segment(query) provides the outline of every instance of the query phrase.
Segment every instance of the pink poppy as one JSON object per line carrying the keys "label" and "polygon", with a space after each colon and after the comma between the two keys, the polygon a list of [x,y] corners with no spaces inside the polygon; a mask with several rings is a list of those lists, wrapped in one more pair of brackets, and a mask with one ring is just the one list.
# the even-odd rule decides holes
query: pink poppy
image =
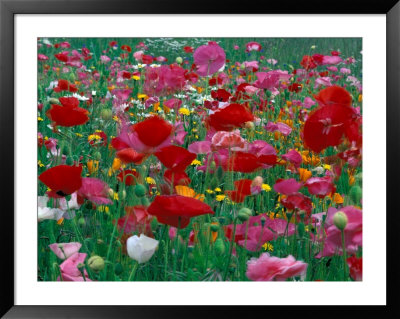
{"label": "pink poppy", "polygon": [[78,197],[85,198],[94,203],[99,205],[104,204],[104,205],[113,203],[108,197],[108,193],[109,187],[106,183],[99,179],[87,177],[88,178],[82,178],[82,185],[78,192]]}
{"label": "pink poppy", "polygon": [[49,245],[49,248],[55,253],[58,258],[62,259],[66,259],[68,258],[79,251],[82,245],[81,243],[77,242],[71,242],[69,243],[54,243]]}
{"label": "pink poppy", "polygon": [[225,65],[225,61],[226,57],[225,51],[217,44],[209,44],[207,45],[203,45],[197,48],[193,54],[194,62],[197,67],[197,74],[201,76],[207,76],[211,75],[215,73]]}
{"label": "pink poppy", "polygon": [[306,97],[304,100],[304,107],[308,109],[312,107],[311,106],[315,105],[317,103],[309,97]]}
{"label": "pink poppy", "polygon": [[280,258],[271,256],[267,253],[263,253],[259,258],[251,258],[247,263],[247,270],[246,275],[250,280],[257,281],[283,281],[291,277],[298,276],[305,277],[307,269],[308,264],[301,261],[296,261],[294,257],[290,255],[285,258]]}
{"label": "pink poppy", "polygon": [[100,55],[100,59],[101,63],[105,64],[110,62],[111,60],[108,56],[104,55],[102,55],[101,57]]}
{"label": "pink poppy", "polygon": [[38,54],[38,60],[43,61],[50,59],[46,56],[47,55],[42,54]]}
{"label": "pink poppy", "polygon": [[332,86],[331,79],[330,77],[320,77],[315,80],[315,84],[314,88],[317,88],[321,86],[328,86],[326,87]]}
{"label": "pink poppy", "polygon": [[284,198],[281,199],[281,204],[289,210],[293,210],[297,209],[297,210],[306,212],[307,214],[307,219],[311,212],[313,207],[312,206],[312,202],[310,198],[300,193],[293,193]]}
{"label": "pink poppy", "polygon": [[362,281],[362,257],[358,258],[354,256],[347,258],[347,260],[346,260],[350,271],[350,275],[353,280],[358,281]]}
{"label": "pink poppy", "polygon": [[278,179],[273,187],[276,192],[287,195],[296,193],[302,186],[303,185],[295,180],[295,179],[292,178],[288,179]]}
{"label": "pink poppy", "polygon": [[219,131],[212,137],[211,144],[212,149],[217,150],[223,148],[231,149],[235,150],[239,150],[243,149],[246,143],[246,139],[245,141],[240,135],[240,130],[236,130],[231,132],[223,131]]}
{"label": "pink poppy", "polygon": [[301,163],[302,163],[302,157],[297,151],[292,149],[287,153],[283,155],[282,156],[283,159],[293,164],[295,168],[299,168]]}
{"label": "pink poppy", "polygon": [[324,56],[322,59],[322,64],[324,65],[331,64],[329,65],[334,65],[338,64],[344,60],[338,56]]}
{"label": "pink poppy", "polygon": [[258,42],[248,42],[246,45],[246,52],[255,51],[261,51],[262,47]]}
{"label": "pink poppy", "polygon": [[83,265],[87,255],[86,253],[75,253],[63,262],[60,266],[61,276],[63,281],[92,281],[88,278],[88,274],[86,270],[83,270],[85,278],[84,279],[81,272],[78,268],[78,266],[82,264]]}
{"label": "pink poppy", "polygon": [[172,98],[172,99],[167,100],[162,103],[170,109],[174,109],[176,111],[180,108],[182,104],[182,100],[180,100],[176,98]]}
{"label": "pink poppy", "polygon": [[189,145],[188,148],[189,152],[191,152],[197,154],[206,154],[211,152],[211,142],[207,141],[197,141],[199,142],[194,142]]}
{"label": "pink poppy", "polygon": [[287,136],[292,132],[292,128],[286,124],[281,122],[274,123],[272,122],[268,122],[266,126],[264,128],[269,132],[279,131],[279,132],[285,136]]}
{"label": "pink poppy", "polygon": [[332,179],[329,175],[324,177],[312,177],[307,180],[305,184],[310,194],[316,195],[317,196],[321,198],[323,198],[336,190]]}
{"label": "pink poppy", "polygon": [[271,89],[277,86],[278,86],[280,78],[279,74],[276,73],[271,71],[271,72],[256,72],[257,80],[253,83],[253,87],[254,86],[261,89]]}

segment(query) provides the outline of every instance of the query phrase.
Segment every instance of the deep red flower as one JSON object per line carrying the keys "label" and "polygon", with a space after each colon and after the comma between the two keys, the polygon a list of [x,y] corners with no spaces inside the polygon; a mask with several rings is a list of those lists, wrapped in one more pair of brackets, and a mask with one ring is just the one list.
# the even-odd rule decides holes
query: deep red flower
{"label": "deep red flower", "polygon": [[235,190],[233,191],[225,191],[225,192],[233,202],[240,203],[244,201],[246,197],[246,196],[251,195],[251,188],[252,180],[248,179],[242,179],[234,182]]}
{"label": "deep red flower", "polygon": [[352,109],[342,105],[336,104],[321,107],[310,114],[304,126],[304,139],[305,145],[313,151],[318,153],[329,146],[338,146],[342,141],[343,135],[348,132],[348,128],[352,123],[352,118],[354,113]]}
{"label": "deep red flower", "polygon": [[230,131],[236,128],[242,127],[246,122],[253,121],[254,117],[252,113],[243,105],[239,104],[231,104],[226,107],[218,110],[214,113],[209,116],[207,121],[209,125],[213,128],[218,131],[222,130],[223,131]]}
{"label": "deep red flower", "polygon": [[77,166],[60,165],[50,168],[45,171],[39,176],[39,180],[43,182],[47,186],[51,189],[51,191],[59,196],[65,196],[71,194],[76,191],[79,190],[82,185],[82,179],[81,175],[82,171],[82,166]]}
{"label": "deep red flower", "polygon": [[187,174],[184,171],[174,172],[173,171],[168,169],[168,170],[165,171],[164,175],[164,179],[169,185],[173,184],[174,187],[178,185],[182,185],[186,186],[190,184],[191,180]]}
{"label": "deep red flower", "polygon": [[225,90],[223,89],[219,89],[215,91],[211,91],[211,94],[212,98],[221,102],[227,102],[231,96],[231,94]]}
{"label": "deep red flower", "polygon": [[339,86],[332,86],[324,89],[319,92],[318,95],[314,95],[315,98],[321,106],[337,104],[344,106],[346,106],[351,107],[352,101],[352,97],[349,92],[345,89]]}
{"label": "deep red flower", "polygon": [[165,167],[175,172],[180,172],[185,170],[187,166],[191,164],[192,161],[196,158],[196,154],[190,152],[185,148],[173,145],[169,145],[171,146],[164,147],[154,154],[160,161]]}
{"label": "deep red flower", "polygon": [[321,65],[323,63],[323,59],[324,55],[320,54],[314,54],[312,57],[313,62],[317,64],[317,65]]}
{"label": "deep red flower", "polygon": [[350,270],[350,275],[353,280],[358,281],[362,281],[362,257],[358,258],[354,256],[347,258],[347,260],[346,260]]}
{"label": "deep red flower", "polygon": [[208,214],[214,214],[211,207],[199,200],[189,197],[177,195],[159,195],[161,196],[156,196],[153,202],[148,208],[148,213],[157,217],[158,222],[179,228],[183,228],[187,227],[192,217]]}
{"label": "deep red flower", "polygon": [[142,63],[147,64],[151,64],[154,60],[152,56],[148,55],[143,55],[142,58]]}
{"label": "deep red flower", "polygon": [[115,149],[118,150],[122,150],[126,148],[129,148],[129,145],[121,140],[119,137],[114,137],[116,138],[112,138],[111,142],[111,146]]}
{"label": "deep red flower", "polygon": [[256,155],[248,153],[242,152],[236,152],[228,159],[227,164],[227,169],[228,171],[232,171],[246,173],[250,173],[255,171],[261,168],[263,164],[261,163]]}
{"label": "deep red flower", "polygon": [[317,67],[317,65],[314,60],[313,57],[306,55],[305,55],[300,63],[306,70],[313,69]]}
{"label": "deep red flower", "polygon": [[183,48],[186,53],[193,53],[194,52],[194,48],[190,46],[186,46]]}
{"label": "deep red flower", "polygon": [[300,193],[294,193],[296,194],[291,194],[286,196],[286,197],[281,199],[281,202],[283,206],[290,210],[298,209],[299,210],[305,211],[308,215],[311,214],[312,208],[312,202],[310,198]]}
{"label": "deep red flower", "polygon": [[78,107],[57,105],[53,104],[50,109],[46,113],[47,117],[53,122],[53,125],[58,126],[70,127],[72,126],[81,125],[85,123],[89,120],[88,114],[89,112],[85,109]]}
{"label": "deep red flower", "polygon": [[135,185],[136,183],[136,181],[140,176],[138,172],[135,170],[127,169],[122,171],[118,174],[117,178],[120,182],[124,182],[126,186]]}
{"label": "deep red flower", "polygon": [[73,97],[60,97],[59,100],[61,104],[65,107],[70,107],[74,108],[79,106],[79,100],[77,98]]}
{"label": "deep red flower", "polygon": [[137,165],[141,164],[146,157],[146,155],[145,154],[136,152],[134,149],[130,148],[126,148],[116,152],[116,156],[123,162],[127,164],[129,163],[133,163],[136,165]]}
{"label": "deep red flower", "polygon": [[57,87],[54,88],[54,92],[59,92],[63,91],[76,92],[78,91],[77,87],[73,84],[68,82],[67,80],[59,79],[58,82]]}
{"label": "deep red flower", "polygon": [[153,116],[149,118],[132,126],[132,130],[133,130],[137,133],[138,137],[142,143],[148,146],[155,147],[159,145],[167,139],[171,135],[173,128],[171,124],[158,116]]}
{"label": "deep red flower", "polygon": [[56,59],[62,62],[68,62],[68,53],[70,52],[66,51],[65,52],[59,53],[54,55]]}
{"label": "deep red flower", "polygon": [[131,47],[128,45],[122,45],[121,48],[121,50],[125,51],[130,52],[132,51]]}
{"label": "deep red flower", "polygon": [[299,92],[303,89],[302,88],[301,84],[297,83],[294,83],[290,85],[289,84],[288,89],[291,93],[292,92],[298,93]]}

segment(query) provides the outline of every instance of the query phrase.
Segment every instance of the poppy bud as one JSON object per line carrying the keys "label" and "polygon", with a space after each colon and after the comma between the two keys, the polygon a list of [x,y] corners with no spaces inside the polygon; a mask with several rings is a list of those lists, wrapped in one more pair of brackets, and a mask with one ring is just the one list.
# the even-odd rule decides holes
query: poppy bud
{"label": "poppy bud", "polygon": [[145,206],[149,206],[150,204],[149,200],[145,197],[141,198],[141,204]]}
{"label": "poppy bud", "polygon": [[48,100],[50,104],[59,104],[60,103],[58,99],[56,98],[51,98]]}
{"label": "poppy bud", "polygon": [[263,215],[260,220],[261,222],[262,227],[264,227],[266,220],[266,219]]}
{"label": "poppy bud", "polygon": [[114,198],[114,193],[113,189],[110,188],[108,191],[109,197]]}
{"label": "poppy bud", "polygon": [[252,216],[252,210],[246,207],[244,207],[239,210],[239,214],[243,213],[249,215],[247,216]]}
{"label": "poppy bud", "polygon": [[104,269],[105,263],[103,258],[99,256],[96,255],[91,257],[88,260],[88,265],[91,270],[95,272],[98,272]]}
{"label": "poppy bud", "polygon": [[122,190],[121,197],[123,200],[126,198],[126,194],[127,195],[125,190]]}
{"label": "poppy bud", "polygon": [[176,61],[177,64],[182,64],[183,60],[182,57],[177,57],[175,61]]}
{"label": "poppy bud", "polygon": [[216,165],[215,161],[212,161],[209,166],[210,171],[211,170],[215,170],[216,169]]}
{"label": "poppy bud", "polygon": [[359,204],[362,197],[362,190],[360,186],[356,185],[355,185],[351,187],[349,191],[349,195],[351,199],[353,202],[354,203],[358,205]]}
{"label": "poppy bud", "polygon": [[249,121],[247,122],[245,122],[245,128],[250,129],[250,130],[254,129],[255,126],[253,122]]}
{"label": "poppy bud", "polygon": [[225,254],[225,245],[222,239],[221,238],[217,238],[214,245],[215,252],[217,256],[221,256]]}
{"label": "poppy bud", "polygon": [[114,270],[114,271],[116,275],[120,275],[123,271],[123,267],[122,264],[118,263],[116,265],[115,263]]}
{"label": "poppy bud", "polygon": [[70,157],[67,157],[65,164],[66,162],[66,165],[72,166],[74,162],[73,158],[69,156]]}
{"label": "poppy bud", "polygon": [[340,211],[336,213],[335,214],[333,217],[333,222],[336,227],[340,230],[343,231],[345,228],[348,222],[348,220],[347,215],[343,212]]}
{"label": "poppy bud", "polygon": [[220,165],[217,170],[217,178],[220,180],[222,180],[224,173],[223,169]]}
{"label": "poppy bud", "polygon": [[142,184],[139,184],[135,185],[134,191],[135,195],[139,197],[143,197],[144,196],[146,192],[146,188]]}
{"label": "poppy bud", "polygon": [[218,219],[216,217],[212,217],[211,220],[212,223],[218,223]]}
{"label": "poppy bud", "polygon": [[245,69],[245,65],[243,62],[240,66],[240,69],[243,70]]}
{"label": "poppy bud", "polygon": [[93,158],[98,161],[101,159],[101,153],[97,151],[97,153],[96,151],[93,155]]}
{"label": "poppy bud", "polygon": [[72,71],[69,75],[69,81],[71,82],[75,82],[75,76],[73,72]]}
{"label": "poppy bud", "polygon": [[212,232],[217,232],[219,229],[219,225],[215,224],[211,224],[210,228]]}
{"label": "poppy bud", "polygon": [[83,226],[85,226],[86,223],[84,217],[82,217],[78,219],[78,225]]}
{"label": "poppy bud", "polygon": [[238,215],[238,219],[243,222],[247,221],[249,219],[249,215],[247,213],[243,212],[241,212],[239,211]]}
{"label": "poppy bud", "polygon": [[102,119],[107,120],[111,120],[113,116],[112,111],[111,109],[104,109],[102,110],[100,115]]}
{"label": "poppy bud", "polygon": [[153,229],[153,230],[157,228],[158,224],[158,222],[156,218],[153,218],[150,225],[151,225],[151,229]]}

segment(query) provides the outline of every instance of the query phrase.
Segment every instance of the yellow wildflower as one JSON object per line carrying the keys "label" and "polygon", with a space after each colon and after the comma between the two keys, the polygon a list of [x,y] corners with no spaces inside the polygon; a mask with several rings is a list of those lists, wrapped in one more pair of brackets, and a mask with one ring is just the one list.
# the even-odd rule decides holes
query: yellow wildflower
{"label": "yellow wildflower", "polygon": [[146,177],[146,180],[147,184],[154,184],[155,186],[156,182],[152,177]]}
{"label": "yellow wildflower", "polygon": [[271,187],[267,184],[262,184],[262,189],[267,192],[271,191]]}
{"label": "yellow wildflower", "polygon": [[268,242],[267,242],[262,246],[264,249],[265,250],[269,250],[267,251],[273,252],[274,250],[274,248],[272,244]]}
{"label": "yellow wildflower", "polygon": [[203,164],[200,162],[202,161],[196,160],[198,159],[194,159],[191,163],[191,165],[196,166]]}
{"label": "yellow wildflower", "polygon": [[217,195],[216,198],[217,201],[223,201],[224,200],[226,196],[224,195]]}
{"label": "yellow wildflower", "polygon": [[180,108],[179,111],[180,114],[188,116],[190,115],[190,110],[186,108]]}

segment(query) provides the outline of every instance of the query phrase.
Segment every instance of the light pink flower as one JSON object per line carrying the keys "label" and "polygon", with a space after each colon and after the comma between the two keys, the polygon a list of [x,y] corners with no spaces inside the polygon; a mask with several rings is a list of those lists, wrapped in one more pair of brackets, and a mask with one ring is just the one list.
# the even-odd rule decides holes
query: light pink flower
{"label": "light pink flower", "polygon": [[258,259],[254,258],[250,259],[247,263],[247,270],[246,275],[250,280],[257,281],[270,281],[274,280],[279,281],[283,281],[291,277],[298,276],[305,277],[307,269],[308,264],[301,261],[296,261],[294,257],[290,255],[285,258],[272,257],[267,253],[263,253]]}
{"label": "light pink flower", "polygon": [[304,107],[308,109],[312,106],[316,104],[316,102],[309,97],[306,97],[304,100]]}
{"label": "light pink flower", "polygon": [[46,56],[47,55],[42,54],[38,54],[38,60],[43,61],[50,59]]}
{"label": "light pink flower", "polygon": [[99,179],[95,178],[85,177],[87,178],[82,178],[82,186],[78,191],[78,195],[87,199],[91,201],[96,204],[111,204],[112,202],[108,197],[108,193],[109,187],[106,183]]}
{"label": "light pink flower", "polygon": [[341,57],[340,59],[340,56],[324,56],[322,60],[322,64],[324,65],[331,64],[329,65],[334,65],[338,64],[343,61]]}
{"label": "light pink flower", "polygon": [[223,148],[230,149],[234,148],[238,148],[242,149],[245,146],[246,142],[240,135],[240,130],[236,130],[231,132],[223,131],[219,131],[212,137],[211,144],[212,149],[217,150]]}
{"label": "light pink flower", "polygon": [[211,152],[211,142],[207,141],[199,141],[197,142],[191,143],[188,147],[188,151],[197,154],[206,154]]}
{"label": "light pink flower", "polygon": [[197,68],[197,74],[201,76],[207,76],[211,75],[215,73],[225,65],[225,61],[226,57],[225,51],[217,44],[210,44],[206,45],[202,45],[196,49],[193,55],[194,59],[194,63],[196,64]]}
{"label": "light pink flower", "polygon": [[60,265],[60,269],[63,282],[64,281],[91,281],[88,277],[86,270],[84,270],[84,272],[85,278],[82,277],[82,272],[78,269],[78,265],[83,264],[86,258],[87,254],[85,253],[75,253],[67,259]]}
{"label": "light pink flower", "polygon": [[326,87],[332,86],[331,79],[330,77],[320,77],[315,80],[315,84],[314,88],[317,88],[321,86],[328,86]]}
{"label": "light pink flower", "polygon": [[49,245],[49,248],[56,254],[58,258],[62,259],[66,259],[78,252],[82,245],[81,243],[77,242],[72,242],[68,243],[54,243]]}
{"label": "light pink flower", "polygon": [[101,63],[105,64],[111,61],[111,58],[107,57],[109,56],[103,55],[101,56],[100,57]]}
{"label": "light pink flower", "polygon": [[141,51],[136,51],[133,55],[135,59],[139,62],[143,61],[142,60],[142,58],[144,54],[144,52],[140,50]]}
{"label": "light pink flower", "polygon": [[317,195],[318,197],[322,197],[322,198],[328,195],[332,192],[333,192],[335,188],[332,178],[328,176],[324,176],[326,177],[312,177],[307,180],[305,184],[310,194]]}

